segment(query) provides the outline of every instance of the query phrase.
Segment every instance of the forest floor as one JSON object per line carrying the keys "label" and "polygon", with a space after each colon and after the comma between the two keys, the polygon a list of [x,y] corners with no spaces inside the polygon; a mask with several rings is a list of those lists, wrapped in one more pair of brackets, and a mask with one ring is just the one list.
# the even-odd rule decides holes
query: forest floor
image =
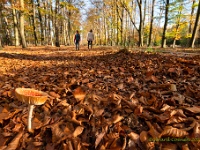
{"label": "forest floor", "polygon": [[[20,149],[33,150],[91,150],[95,149],[100,150],[131,150],[160,149],[181,150],[194,149],[200,149],[200,51],[181,49],[172,50],[168,49],[164,50],[140,49],[135,48],[129,51],[115,47],[95,47],[89,50],[83,46],[77,52],[74,47],[64,46],[57,48],[48,46],[44,47],[29,47],[24,49],[8,46],[0,51],[0,150]],[[37,89],[48,94],[48,100],[42,106],[35,106],[32,120],[33,128],[33,133],[27,132],[27,123],[28,109],[27,105],[17,100],[15,96],[15,89],[20,87]]]}

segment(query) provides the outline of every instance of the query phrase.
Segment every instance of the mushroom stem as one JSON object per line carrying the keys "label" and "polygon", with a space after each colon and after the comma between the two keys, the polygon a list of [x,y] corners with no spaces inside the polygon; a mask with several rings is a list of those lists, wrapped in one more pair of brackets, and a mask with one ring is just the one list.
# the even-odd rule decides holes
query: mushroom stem
{"label": "mushroom stem", "polygon": [[32,125],[32,117],[34,106],[34,105],[29,104],[28,107],[28,130],[29,132],[33,132]]}

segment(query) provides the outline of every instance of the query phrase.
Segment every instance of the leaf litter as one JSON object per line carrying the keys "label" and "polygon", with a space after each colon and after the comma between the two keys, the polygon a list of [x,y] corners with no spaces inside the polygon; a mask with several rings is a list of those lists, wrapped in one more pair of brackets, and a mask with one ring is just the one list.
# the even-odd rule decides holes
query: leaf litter
{"label": "leaf litter", "polygon": [[[147,149],[151,150],[156,149],[187,149],[200,148],[200,120],[200,55],[182,55],[155,53],[117,51],[112,49],[99,48],[91,51],[82,50],[77,52],[70,49],[53,49],[52,48],[31,48],[23,50],[15,48],[11,48],[0,52],[1,61],[0,76],[0,149],[5,150],[26,149],[63,150],[112,149],[119,150],[124,149],[129,150],[133,149],[140,150]],[[27,105],[17,101],[13,91],[19,87],[32,88],[45,92],[49,95],[48,100],[44,105],[36,107],[34,112],[32,120],[34,132],[30,134],[27,130]]]}

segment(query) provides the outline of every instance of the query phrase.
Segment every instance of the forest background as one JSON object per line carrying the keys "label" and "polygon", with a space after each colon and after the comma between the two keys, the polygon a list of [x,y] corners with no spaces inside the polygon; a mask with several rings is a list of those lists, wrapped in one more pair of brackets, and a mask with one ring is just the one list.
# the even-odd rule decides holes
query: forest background
{"label": "forest background", "polygon": [[21,46],[24,48],[29,46],[48,45],[59,47],[62,45],[73,45],[73,39],[75,31],[79,29],[83,40],[81,44],[86,44],[86,35],[89,30],[93,29],[95,36],[95,45],[103,45],[133,47],[137,46],[142,47],[153,47],[157,46],[162,48],[169,47],[199,47],[200,39],[199,22],[200,6],[198,0],[91,0],[87,1],[73,0],[1,0],[0,7],[0,47],[6,45]]}

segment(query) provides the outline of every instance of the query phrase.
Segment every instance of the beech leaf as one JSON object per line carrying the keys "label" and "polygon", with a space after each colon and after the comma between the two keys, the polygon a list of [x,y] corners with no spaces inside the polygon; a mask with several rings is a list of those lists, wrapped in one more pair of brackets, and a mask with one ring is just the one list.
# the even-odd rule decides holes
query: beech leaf
{"label": "beech leaf", "polygon": [[166,136],[171,137],[175,137],[180,138],[188,135],[188,132],[180,129],[175,128],[171,126],[166,126],[163,131],[159,136],[160,137]]}
{"label": "beech leaf", "polygon": [[8,145],[5,150],[16,150],[19,145],[19,142],[23,134],[23,130],[22,132],[19,132],[15,137]]}

